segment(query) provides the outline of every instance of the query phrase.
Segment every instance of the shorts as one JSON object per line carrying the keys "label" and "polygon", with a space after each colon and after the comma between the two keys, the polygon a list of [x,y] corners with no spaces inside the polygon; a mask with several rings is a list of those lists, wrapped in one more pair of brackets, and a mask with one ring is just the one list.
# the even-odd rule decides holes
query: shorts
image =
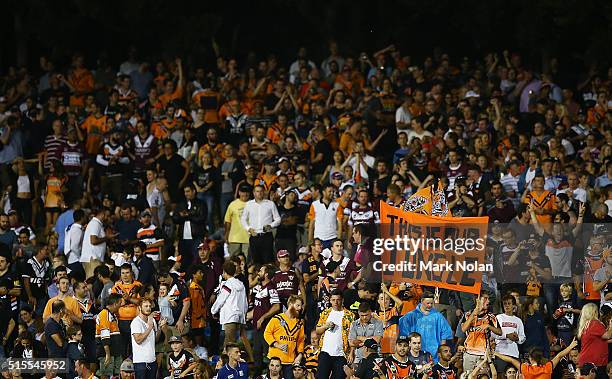
{"label": "shorts", "polygon": [[45,212],[52,213],[60,213],[60,208],[58,207],[45,207]]}

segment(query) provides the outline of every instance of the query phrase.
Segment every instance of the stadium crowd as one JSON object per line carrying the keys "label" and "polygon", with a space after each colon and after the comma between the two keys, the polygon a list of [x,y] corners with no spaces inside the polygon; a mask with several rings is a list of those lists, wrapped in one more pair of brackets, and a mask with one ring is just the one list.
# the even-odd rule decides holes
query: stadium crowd
{"label": "stadium crowd", "polygon": [[[0,79],[0,304],[1,356],[24,359],[68,357],[67,378],[256,378],[414,378],[425,379],[612,378],[609,348],[612,337],[612,96],[612,66],[605,71],[591,70],[580,83],[566,83],[555,57],[539,71],[506,50],[473,60],[437,52],[418,63],[393,45],[372,54],[344,55],[340,46],[331,41],[328,58],[315,62],[301,47],[294,62],[280,62],[274,54],[238,60],[220,55],[212,65],[186,64],[181,60],[141,60],[135,48],[118,68],[100,57],[92,64],[76,53],[68,68],[42,56],[39,67],[10,67]],[[479,296],[405,282],[382,283],[367,275],[382,201],[402,209],[407,198],[438,180],[443,183],[453,217],[489,216],[490,228],[486,256],[496,270],[483,276],[483,291]],[[35,377],[1,366],[3,378]]]}

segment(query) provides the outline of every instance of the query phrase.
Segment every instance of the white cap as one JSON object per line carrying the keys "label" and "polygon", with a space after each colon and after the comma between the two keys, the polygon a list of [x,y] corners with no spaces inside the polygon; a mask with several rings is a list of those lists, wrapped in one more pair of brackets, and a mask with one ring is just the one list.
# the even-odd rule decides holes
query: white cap
{"label": "white cap", "polygon": [[468,90],[470,91],[467,91],[464,97],[465,98],[479,98],[480,96],[479,94],[472,90]]}

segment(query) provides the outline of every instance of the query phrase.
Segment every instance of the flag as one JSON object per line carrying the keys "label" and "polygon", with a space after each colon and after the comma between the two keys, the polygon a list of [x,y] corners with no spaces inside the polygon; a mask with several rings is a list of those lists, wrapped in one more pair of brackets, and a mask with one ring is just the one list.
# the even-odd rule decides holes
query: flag
{"label": "flag", "polygon": [[432,209],[432,185],[427,187],[423,188],[412,195],[405,201],[403,209],[404,211],[411,212],[428,215],[431,215]]}
{"label": "flag", "polygon": [[446,194],[443,187],[442,181],[438,180],[437,190],[433,191],[433,184],[431,190],[433,194],[432,199],[432,204],[431,215],[441,217],[452,217],[452,213],[448,207],[448,203],[447,201]]}

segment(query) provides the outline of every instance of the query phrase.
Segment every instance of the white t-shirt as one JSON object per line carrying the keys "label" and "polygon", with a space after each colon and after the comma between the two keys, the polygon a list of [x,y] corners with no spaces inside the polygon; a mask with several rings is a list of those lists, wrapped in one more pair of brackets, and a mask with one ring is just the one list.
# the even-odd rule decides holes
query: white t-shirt
{"label": "white t-shirt", "polygon": [[519,349],[517,343],[507,338],[506,335],[512,333],[516,333],[519,339],[518,344],[522,344],[526,338],[523,324],[520,318],[514,316],[510,316],[502,313],[496,316],[499,326],[502,330],[502,335],[500,336],[494,333],[491,334],[496,340],[496,347],[495,351],[501,354],[510,356],[515,358],[519,358]]}
{"label": "white t-shirt", "polygon": [[143,333],[147,330],[148,326],[146,322],[139,315],[132,320],[131,325],[131,337],[133,357],[133,363],[152,363],[156,361],[155,348],[155,339],[158,328],[157,322],[153,320],[154,324],[154,328],[147,337],[141,344],[137,344],[134,338],[134,333]]}
{"label": "white t-shirt", "polygon": [[103,238],[106,236],[102,222],[94,216],[89,223],[88,223],[84,233],[82,247],[82,252],[80,258],[80,262],[89,262],[93,258],[103,262],[106,250],[106,242],[94,246],[91,242],[91,236],[95,235],[99,238]]}
{"label": "white t-shirt", "polygon": [[325,331],[322,349],[321,351],[327,352],[330,356],[344,356],[342,333],[342,320],[344,315],[344,311],[336,311],[332,310],[327,318],[327,322],[332,322],[336,325],[333,329],[329,329]]}

